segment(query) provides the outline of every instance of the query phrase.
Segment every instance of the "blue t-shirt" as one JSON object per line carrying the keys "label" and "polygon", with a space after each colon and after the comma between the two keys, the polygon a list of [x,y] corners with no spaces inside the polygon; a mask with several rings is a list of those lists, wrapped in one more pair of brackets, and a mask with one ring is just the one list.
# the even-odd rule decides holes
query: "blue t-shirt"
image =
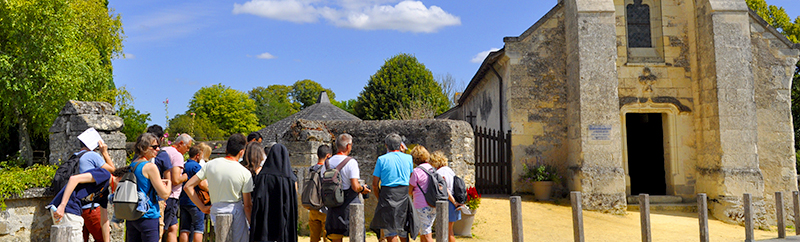
{"label": "blue t-shirt", "polygon": [[401,152],[391,152],[378,157],[374,171],[372,175],[380,178],[381,186],[391,187],[404,186],[409,186],[410,175],[413,169],[412,156]]}
{"label": "blue t-shirt", "polygon": [[[186,163],[184,165],[184,173],[187,174],[188,179],[191,179],[196,173],[200,171],[202,167],[200,165],[198,162],[191,159],[188,159]],[[179,200],[179,204],[183,206],[195,206],[186,193],[185,189],[181,192]]]}
{"label": "blue t-shirt", "polygon": [[86,172],[89,170],[102,167],[105,163],[104,158],[99,154],[93,151],[83,151],[83,150],[74,154],[77,155],[81,153],[87,152],[81,156],[79,160],[79,172],[82,173]]}
{"label": "blue t-shirt", "polygon": [[[81,215],[82,210],[81,208],[82,204],[80,200],[89,196],[88,200],[89,200],[99,203],[102,208],[107,208],[108,200],[108,184],[110,177],[110,173],[106,170],[102,168],[94,168],[96,169],[91,169],[85,172],[91,174],[95,181],[94,183],[82,183],[77,185],[70,197],[65,208],[65,213],[68,213],[76,215]],[[53,198],[50,204],[56,207],[60,205],[66,186]]]}
{"label": "blue t-shirt", "polygon": [[173,167],[172,164],[171,160],[168,153],[165,151],[161,150],[156,154],[158,155],[154,158],[154,162],[156,166],[157,166],[159,170],[159,174],[163,176],[164,172],[171,169]]}

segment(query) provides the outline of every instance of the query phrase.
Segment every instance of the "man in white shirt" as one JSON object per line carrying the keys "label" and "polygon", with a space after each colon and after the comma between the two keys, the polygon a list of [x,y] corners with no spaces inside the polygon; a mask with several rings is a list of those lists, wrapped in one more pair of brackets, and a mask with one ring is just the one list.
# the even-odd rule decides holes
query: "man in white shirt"
{"label": "man in white shirt", "polygon": [[[358,180],[360,177],[360,170],[356,160],[348,156],[352,149],[352,136],[345,133],[338,136],[336,140],[337,153],[328,160],[328,165],[326,169],[331,168],[335,168],[343,162],[347,162],[341,169],[339,174],[342,181],[342,189],[345,195],[344,204],[338,207],[329,208],[325,224],[325,229],[327,233],[327,238],[334,242],[341,242],[344,236],[348,234],[349,214],[349,203],[359,203],[358,194],[368,194],[371,190],[366,186],[359,184]],[[324,174],[324,168],[320,171]]]}
{"label": "man in white shirt", "polygon": [[[193,177],[185,185],[184,190],[195,205],[202,211],[211,215],[212,223],[215,223],[217,214],[232,214],[233,220],[231,226],[234,242],[247,242],[249,238],[249,224],[251,216],[252,206],[251,193],[254,188],[251,172],[237,162],[243,155],[246,142],[244,135],[236,133],[230,136],[227,142],[226,150],[227,156],[211,160]],[[194,189],[201,181],[208,179],[209,193],[212,205],[210,207],[203,204]]]}

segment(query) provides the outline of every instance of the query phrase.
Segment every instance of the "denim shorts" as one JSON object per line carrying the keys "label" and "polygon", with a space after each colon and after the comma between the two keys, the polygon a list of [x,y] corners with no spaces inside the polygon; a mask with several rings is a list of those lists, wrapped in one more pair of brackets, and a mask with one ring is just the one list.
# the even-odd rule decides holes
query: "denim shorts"
{"label": "denim shorts", "polygon": [[203,234],[205,227],[205,214],[198,208],[194,206],[180,206],[181,213],[180,226],[180,232],[184,232],[195,233]]}
{"label": "denim shorts", "polygon": [[166,201],[166,205],[164,211],[164,230],[168,230],[168,227],[178,224],[179,208],[179,203],[178,199],[172,198],[168,198]]}

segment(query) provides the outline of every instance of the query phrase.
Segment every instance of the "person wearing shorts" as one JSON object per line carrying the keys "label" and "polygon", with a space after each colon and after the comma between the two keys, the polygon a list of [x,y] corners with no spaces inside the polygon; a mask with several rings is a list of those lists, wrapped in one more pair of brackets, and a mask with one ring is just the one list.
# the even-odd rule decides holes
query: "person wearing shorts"
{"label": "person wearing shorts", "polygon": [[419,233],[422,242],[433,242],[432,233],[432,228],[436,215],[436,209],[428,205],[423,193],[422,189],[428,186],[429,180],[425,170],[433,169],[433,167],[428,163],[430,159],[430,154],[424,146],[418,145],[412,149],[411,153],[414,164],[418,166],[413,169],[409,182],[413,201],[413,206],[416,212],[414,213],[415,217],[419,223]]}
{"label": "person wearing shorts", "polygon": [[[205,214],[191,201],[186,192],[182,190],[179,200],[180,205],[180,209],[179,242],[187,242],[191,241],[196,242],[201,242],[202,240],[205,228]],[[204,155],[202,146],[196,145],[190,148],[188,152],[190,158],[187,161],[184,165],[184,173],[185,177],[191,178],[195,176],[195,174],[201,170],[202,166],[196,161],[201,159]],[[201,181],[201,187],[207,187],[207,181]]]}

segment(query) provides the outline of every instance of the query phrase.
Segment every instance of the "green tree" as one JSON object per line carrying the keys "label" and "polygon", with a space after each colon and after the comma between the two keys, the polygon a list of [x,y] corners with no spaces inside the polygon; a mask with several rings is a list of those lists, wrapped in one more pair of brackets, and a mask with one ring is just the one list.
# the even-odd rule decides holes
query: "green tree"
{"label": "green tree", "polygon": [[403,53],[386,60],[385,64],[369,79],[368,83],[359,95],[353,109],[358,117],[371,120],[397,118],[396,114],[402,108],[408,107],[413,102],[423,102],[433,107],[437,115],[447,110],[449,106],[448,99],[443,92],[439,84],[435,81],[431,72],[412,55]]}
{"label": "green tree", "polygon": [[219,128],[213,123],[204,118],[196,116],[191,113],[177,115],[169,121],[169,127],[166,132],[171,134],[186,133],[192,136],[195,140],[200,141],[223,140],[227,138],[225,132]]}
{"label": "green tree", "polygon": [[221,84],[217,84],[209,87],[203,87],[194,94],[189,104],[189,113],[196,113],[197,117],[207,120],[218,125],[219,129],[225,132],[225,136],[235,133],[248,133],[258,129],[258,119],[254,113],[256,108],[255,101],[249,98],[246,93],[231,88]]}
{"label": "green tree", "polygon": [[130,142],[134,142],[139,134],[144,133],[148,125],[147,124],[150,120],[150,113],[142,113],[133,107],[133,96],[128,92],[124,86],[117,89],[116,104],[116,109],[117,115],[123,119],[124,125],[122,131],[126,136],[126,141]]}
{"label": "green tree", "polygon": [[108,9],[106,1],[23,0],[5,0],[0,6],[0,104],[0,127],[17,127],[21,157],[32,163],[31,136],[46,137],[50,126],[65,103],[71,99],[90,101],[98,100],[114,103],[115,93],[111,63],[111,58],[121,53],[123,33],[120,18]]}
{"label": "green tree", "polygon": [[325,90],[330,100],[335,100],[335,93],[330,89],[324,88],[318,83],[308,79],[304,79],[296,82],[292,85],[291,90],[289,94],[293,101],[300,104],[302,109],[310,106],[316,103],[321,92]]}
{"label": "green tree", "polygon": [[346,111],[351,114],[355,115],[354,106],[356,99],[348,99],[350,100],[339,101],[331,100],[331,103],[341,109]]}
{"label": "green tree", "polygon": [[250,98],[255,101],[256,108],[255,113],[261,126],[267,126],[273,123],[289,116],[297,112],[300,108],[300,104],[291,102],[289,95],[292,90],[292,86],[278,85],[271,85],[265,88],[263,87],[258,87],[254,88],[248,92]]}

